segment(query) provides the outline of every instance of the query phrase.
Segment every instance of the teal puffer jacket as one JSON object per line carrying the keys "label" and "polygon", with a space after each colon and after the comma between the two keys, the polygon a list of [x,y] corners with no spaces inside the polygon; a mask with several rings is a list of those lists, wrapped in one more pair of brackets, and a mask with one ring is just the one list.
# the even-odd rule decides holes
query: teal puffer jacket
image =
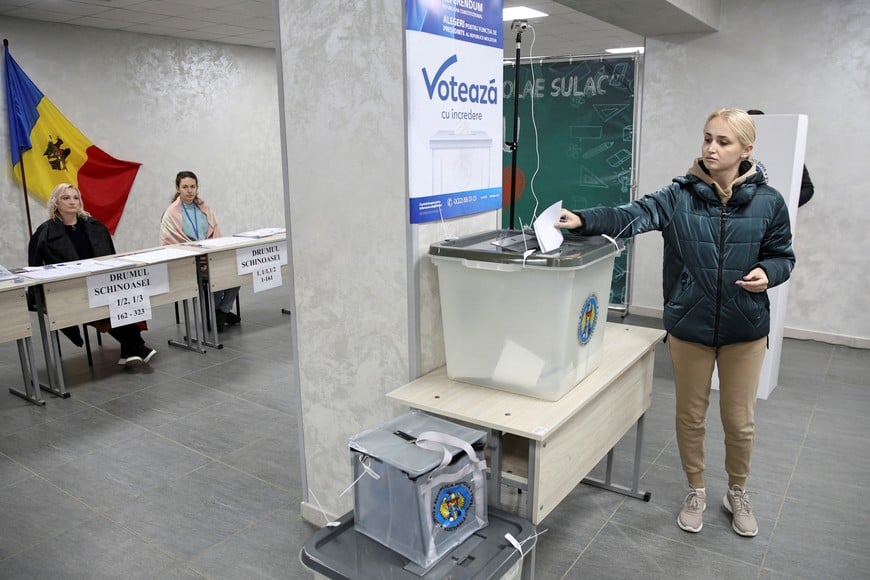
{"label": "teal puffer jacket", "polygon": [[664,327],[671,334],[681,339],[715,347],[758,339],[768,335],[770,324],[770,305],[767,293],[751,293],[737,285],[736,281],[758,266],[765,270],[771,288],[783,283],[789,278],[795,262],[788,210],[783,197],[768,184],[761,170],[757,170],[736,187],[725,206],[711,187],[692,174],[676,178],[669,186],[628,204],[612,208],[597,208],[578,211],[584,225],[581,231],[582,235],[603,234],[627,237],[654,230],[661,231],[664,240],[663,267]]}

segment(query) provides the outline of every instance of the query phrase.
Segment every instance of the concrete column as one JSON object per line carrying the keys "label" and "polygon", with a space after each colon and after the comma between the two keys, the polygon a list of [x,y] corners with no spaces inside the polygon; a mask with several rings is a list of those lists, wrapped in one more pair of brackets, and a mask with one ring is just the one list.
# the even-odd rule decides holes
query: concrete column
{"label": "concrete column", "polygon": [[298,402],[304,490],[301,514],[314,523],[325,524],[318,502],[332,518],[352,509],[352,494],[338,495],[351,481],[347,437],[367,428],[376,426],[405,410],[390,407],[383,394],[444,363],[436,273],[425,255],[430,243],[439,239],[448,225],[452,236],[496,227],[496,211],[439,225],[409,226],[407,196],[403,1],[389,0],[362,2],[283,0],[275,4],[279,33],[279,83],[288,237],[292,262],[291,294],[297,374],[288,378],[288,387]]}

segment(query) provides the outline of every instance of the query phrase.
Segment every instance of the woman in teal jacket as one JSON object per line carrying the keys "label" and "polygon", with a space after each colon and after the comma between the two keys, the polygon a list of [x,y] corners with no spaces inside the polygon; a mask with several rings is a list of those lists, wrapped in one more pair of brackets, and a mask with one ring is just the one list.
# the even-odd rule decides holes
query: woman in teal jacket
{"label": "woman in teal jacket", "polygon": [[661,231],[664,240],[663,261],[664,322],[675,375],[677,440],[689,490],[676,521],[682,530],[700,532],[707,500],[704,479],[704,440],[713,368],[718,367],[720,386],[720,411],[724,427],[728,486],[722,505],[732,514],[732,528],[742,536],[756,536],[758,529],[746,489],[754,437],[754,412],[759,378],[770,328],[769,300],[765,290],[787,281],[795,263],[788,209],[782,196],[766,183],[764,174],[750,158],[755,139],[755,124],[745,111],[727,108],[712,112],[706,120],[700,158],[696,159],[686,176],[675,178],[669,186],[633,202],[614,208],[598,208],[563,212],[557,227],[571,229],[585,235],[603,234],[627,237],[654,230]]}

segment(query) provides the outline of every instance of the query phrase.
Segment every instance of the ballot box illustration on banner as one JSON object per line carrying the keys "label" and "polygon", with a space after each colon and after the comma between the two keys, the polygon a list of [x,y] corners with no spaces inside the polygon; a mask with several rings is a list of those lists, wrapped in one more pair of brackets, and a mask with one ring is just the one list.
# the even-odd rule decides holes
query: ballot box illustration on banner
{"label": "ballot box illustration on banner", "polygon": [[491,148],[494,141],[485,132],[473,131],[465,133],[449,131],[440,131],[430,138],[429,144],[432,151],[433,183],[433,194],[439,194],[480,190],[490,187]]}
{"label": "ballot box illustration on banner", "polygon": [[423,569],[433,566],[450,550],[487,525],[486,466],[484,455],[487,433],[417,411],[411,411],[378,427],[361,432],[349,439],[350,458],[354,480],[354,526],[356,530],[407,558]]}
{"label": "ballot box illustration on banner", "polygon": [[431,245],[429,253],[438,273],[447,373],[449,378],[552,401],[559,399],[598,367],[601,361],[614,260],[623,248],[622,243],[601,237],[567,237],[561,247],[548,253],[537,251],[535,236],[514,230],[498,230],[443,241]]}

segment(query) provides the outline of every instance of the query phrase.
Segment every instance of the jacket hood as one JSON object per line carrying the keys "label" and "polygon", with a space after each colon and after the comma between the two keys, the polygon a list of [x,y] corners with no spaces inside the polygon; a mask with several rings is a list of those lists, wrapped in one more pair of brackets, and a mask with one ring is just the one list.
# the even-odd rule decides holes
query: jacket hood
{"label": "jacket hood", "polygon": [[675,178],[674,181],[683,185],[691,185],[696,194],[709,201],[724,204],[731,202],[740,205],[747,203],[755,193],[757,185],[766,183],[766,177],[764,173],[754,161],[745,160],[741,162],[738,171],[738,175],[725,190],[713,179],[701,158],[696,158],[687,172],[686,176]]}

